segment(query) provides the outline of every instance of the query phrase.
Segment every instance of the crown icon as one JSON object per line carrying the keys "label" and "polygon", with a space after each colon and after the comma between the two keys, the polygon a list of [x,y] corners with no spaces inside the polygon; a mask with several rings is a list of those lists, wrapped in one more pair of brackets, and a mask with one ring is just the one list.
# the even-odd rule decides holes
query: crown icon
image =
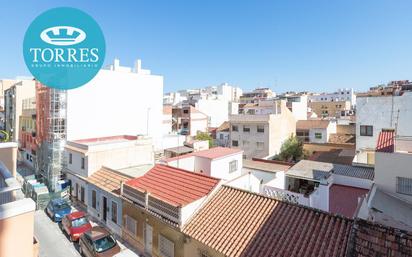
{"label": "crown icon", "polygon": [[78,31],[72,31],[72,33],[70,34],[68,34],[68,29],[66,28],[61,28],[58,30],[58,34],[53,31],[48,31],[47,34],[51,41],[54,42],[74,42],[76,39],[80,34]]}
{"label": "crown icon", "polygon": [[40,37],[43,41],[49,44],[58,45],[72,45],[77,44],[85,40],[86,38],[86,34],[82,29],[74,27],[68,26],[54,26],[56,27],[51,27],[46,29],[41,32]]}

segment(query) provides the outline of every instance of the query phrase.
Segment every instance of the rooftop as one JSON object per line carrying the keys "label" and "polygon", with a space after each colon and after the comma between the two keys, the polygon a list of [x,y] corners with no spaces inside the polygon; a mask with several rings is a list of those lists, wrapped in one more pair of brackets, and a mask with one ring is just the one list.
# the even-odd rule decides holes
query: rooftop
{"label": "rooftop", "polygon": [[341,185],[333,184],[329,189],[329,211],[332,213],[339,214],[349,218],[353,218],[356,210],[358,206],[358,201],[359,197],[366,195],[370,190],[360,188]]}
{"label": "rooftop", "polygon": [[79,144],[89,145],[93,145],[109,143],[120,142],[125,142],[130,141],[137,140],[137,136],[125,135],[116,135],[118,136],[113,136],[94,138],[83,139],[77,140],[72,141]]}
{"label": "rooftop", "polygon": [[227,121],[223,122],[217,129],[217,131],[228,132],[230,129],[230,123]]}
{"label": "rooftop", "polygon": [[181,155],[180,154],[192,153],[194,149],[186,146],[176,146],[178,147],[174,147],[165,149],[165,151],[173,152],[173,153]]}
{"label": "rooftop", "polygon": [[299,130],[306,130],[318,128],[324,129],[328,127],[330,122],[329,120],[298,120],[296,124],[296,129]]}
{"label": "rooftop", "polygon": [[280,201],[256,194],[222,185],[220,190],[209,200],[183,229],[184,233],[206,245],[213,248],[224,255],[232,257],[237,256],[261,257],[270,256],[344,256],[346,251],[347,243],[351,228],[352,220],[337,216],[321,211]]}
{"label": "rooftop", "polygon": [[164,161],[168,162],[173,161],[179,159],[187,158],[192,157],[192,156],[205,158],[210,159],[217,159],[236,154],[243,152],[243,150],[237,148],[217,147],[199,151],[175,157],[169,158]]}
{"label": "rooftop", "polygon": [[101,169],[95,172],[89,177],[87,179],[88,182],[100,188],[105,191],[120,195],[120,190],[119,190],[122,182],[125,182],[133,178],[133,177],[128,176],[117,171],[110,169],[106,167],[102,167]]}
{"label": "rooftop", "polygon": [[196,173],[173,167],[157,164],[151,170],[141,177],[132,179],[127,181],[126,184],[142,192],[148,192],[150,195],[177,207],[180,206],[184,206],[205,196],[211,192],[214,187],[218,184],[220,180],[215,178]]}
{"label": "rooftop", "polygon": [[243,162],[243,168],[246,168],[259,170],[271,172],[283,171],[287,171],[290,167],[290,166],[276,163],[268,161],[264,161],[252,160],[244,159]]}
{"label": "rooftop", "polygon": [[348,256],[412,256],[412,233],[389,227],[363,220],[357,219],[354,224],[349,241],[350,243],[348,249]]}

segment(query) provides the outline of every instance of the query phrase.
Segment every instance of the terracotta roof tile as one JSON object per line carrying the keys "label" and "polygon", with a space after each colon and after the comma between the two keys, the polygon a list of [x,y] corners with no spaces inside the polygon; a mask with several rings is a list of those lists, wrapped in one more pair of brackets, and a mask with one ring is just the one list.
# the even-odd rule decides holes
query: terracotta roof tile
{"label": "terracotta roof tile", "polygon": [[124,182],[131,179],[132,177],[126,175],[111,169],[104,167],[101,168],[101,169],[95,172],[89,177],[87,179],[88,183],[92,184],[108,192],[111,192],[119,195],[120,194],[120,190],[121,182]]}
{"label": "terracotta roof tile", "polygon": [[405,231],[389,227],[363,220],[357,219],[354,224],[349,241],[348,253],[347,256],[355,257],[366,256],[386,256],[407,257],[412,256],[412,233]]}
{"label": "terracotta roof tile", "polygon": [[220,180],[215,178],[177,168],[158,164],[155,166],[143,176],[129,180],[125,183],[128,185],[135,188],[140,191],[147,191],[150,195],[168,203],[174,206],[184,206],[205,196],[210,193],[213,188],[218,184]]}
{"label": "terracotta roof tile", "polygon": [[329,211],[333,213],[342,215],[349,218],[353,218],[358,204],[358,198],[367,194],[370,191],[366,189],[347,186],[334,184],[329,189]]}
{"label": "terracotta roof tile", "polygon": [[328,120],[298,120],[296,124],[296,129],[299,130],[307,130],[315,128],[327,128],[329,125],[330,121]]}
{"label": "terracotta roof tile", "polygon": [[344,256],[351,227],[352,220],[313,209],[280,201],[256,194],[233,188],[224,185],[188,223],[182,231],[198,241],[216,250],[226,256],[264,257],[269,256],[325,256],[329,257]]}
{"label": "terracotta roof tile", "polygon": [[395,134],[394,130],[382,130],[379,135],[377,144],[376,149],[377,152],[386,152],[393,153],[394,151],[394,142]]}

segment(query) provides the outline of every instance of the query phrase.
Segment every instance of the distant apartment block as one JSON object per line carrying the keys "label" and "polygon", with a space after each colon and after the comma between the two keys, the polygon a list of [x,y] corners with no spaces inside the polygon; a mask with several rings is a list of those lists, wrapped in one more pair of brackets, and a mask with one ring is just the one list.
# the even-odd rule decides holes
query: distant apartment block
{"label": "distant apartment block", "polygon": [[397,136],[410,136],[412,129],[412,90],[400,87],[383,87],[371,90],[369,92],[363,93],[357,95],[356,128],[356,155],[354,161],[356,163],[374,165],[375,161],[375,153],[376,143],[380,132],[385,129],[391,129],[396,131]]}
{"label": "distant apartment block", "polygon": [[322,101],[316,102],[312,101],[308,103],[308,106],[317,116],[322,118],[331,117],[337,118],[343,116],[347,116],[351,114],[352,107],[350,101]]}
{"label": "distant apartment block", "polygon": [[276,98],[281,99],[288,101],[287,102],[287,106],[294,116],[296,120],[306,120],[308,116],[308,95],[304,94],[305,93],[295,94],[289,94],[285,93],[285,94],[280,95]]}
{"label": "distant apartment block", "polygon": [[217,86],[217,94],[222,96],[223,99],[233,102],[238,102],[240,98],[243,94],[243,92],[241,88],[229,85],[228,83],[222,83],[221,85]]}
{"label": "distant apartment block", "polygon": [[186,135],[195,136],[199,132],[207,132],[209,125],[209,118],[205,113],[201,112],[194,107],[190,105],[180,105],[182,106],[177,106],[173,108],[172,112],[173,118],[173,125],[172,130],[181,134]]}
{"label": "distant apartment block", "polygon": [[244,94],[239,98],[239,102],[240,104],[255,103],[259,100],[261,100],[273,98],[276,96],[276,93],[274,92],[269,88],[257,88],[251,92],[242,93]]}
{"label": "distant apartment block", "polygon": [[274,106],[274,112],[270,114],[247,114],[231,115],[229,120],[230,124],[230,138],[231,142],[230,146],[236,148],[241,148],[244,152],[244,157],[250,159],[254,157],[258,157],[260,158],[279,154],[281,146],[285,140],[296,133],[296,121],[291,111],[288,109],[284,100],[278,100]]}
{"label": "distant apartment block", "polygon": [[19,137],[20,119],[21,113],[22,115],[23,99],[31,98],[35,96],[35,81],[26,79],[17,82],[9,87],[4,93],[4,110],[5,130],[9,133],[10,141],[18,142]]}
{"label": "distant apartment block", "polygon": [[351,106],[357,105],[356,104],[356,95],[354,92],[353,88],[342,88],[337,90],[337,91],[333,93],[329,93],[315,94],[310,96],[309,99],[310,102],[336,102],[349,101]]}

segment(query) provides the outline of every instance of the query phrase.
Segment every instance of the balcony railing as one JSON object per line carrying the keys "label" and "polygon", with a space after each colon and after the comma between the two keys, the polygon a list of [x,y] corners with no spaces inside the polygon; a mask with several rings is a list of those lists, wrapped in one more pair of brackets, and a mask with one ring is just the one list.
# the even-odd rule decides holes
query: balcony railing
{"label": "balcony railing", "polygon": [[307,197],[303,194],[293,192],[269,186],[264,186],[263,188],[263,192],[266,196],[279,200],[286,201],[292,203],[299,204],[307,206],[310,206],[310,202],[309,197]]}

